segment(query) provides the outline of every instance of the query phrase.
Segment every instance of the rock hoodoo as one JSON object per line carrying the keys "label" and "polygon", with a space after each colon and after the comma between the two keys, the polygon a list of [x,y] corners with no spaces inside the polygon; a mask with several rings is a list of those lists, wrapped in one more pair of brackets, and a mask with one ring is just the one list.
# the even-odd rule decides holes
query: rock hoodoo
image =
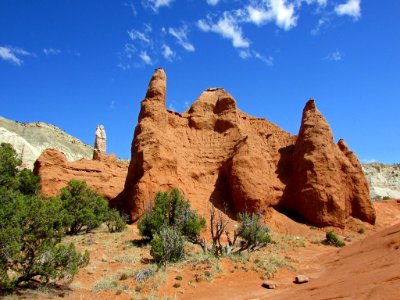
{"label": "rock hoodoo", "polygon": [[106,133],[103,125],[98,125],[96,129],[95,135],[95,139],[93,155],[93,159],[95,160],[99,160],[106,155]]}
{"label": "rock hoodoo", "polygon": [[131,160],[123,192],[115,199],[115,205],[123,206],[130,213],[133,220],[137,220],[148,206],[156,191],[176,187],[180,188],[196,209],[206,214],[211,204],[221,209],[226,205],[232,214],[244,211],[261,213],[267,217],[272,209],[291,212],[313,224],[343,226],[347,218],[354,217],[371,223],[375,223],[375,212],[368,194],[368,187],[359,162],[354,153],[349,150],[343,140],[336,145],[329,125],[317,109],[313,100],[309,101],[304,110],[299,136],[294,136],[267,120],[250,116],[239,110],[233,97],[223,89],[219,88],[205,90],[188,110],[181,114],[166,109],[166,76],[163,69],[157,69],[151,79],[145,99],[141,102],[141,109],[131,148]]}

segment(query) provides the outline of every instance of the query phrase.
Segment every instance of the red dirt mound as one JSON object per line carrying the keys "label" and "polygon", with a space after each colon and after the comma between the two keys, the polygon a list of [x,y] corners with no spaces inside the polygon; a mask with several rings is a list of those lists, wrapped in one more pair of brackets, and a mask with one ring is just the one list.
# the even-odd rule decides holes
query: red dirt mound
{"label": "red dirt mound", "polygon": [[273,294],[270,298],[277,299],[386,299],[400,299],[400,223],[389,228],[383,230],[365,239],[343,248],[337,251],[329,253],[325,258],[318,257],[326,270],[318,278],[310,280],[307,284],[291,287],[291,289],[278,294]]}

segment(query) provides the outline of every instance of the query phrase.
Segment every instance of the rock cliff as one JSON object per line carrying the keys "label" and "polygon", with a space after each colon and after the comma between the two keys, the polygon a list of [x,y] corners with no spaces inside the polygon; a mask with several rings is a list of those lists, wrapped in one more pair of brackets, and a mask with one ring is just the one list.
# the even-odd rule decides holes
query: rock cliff
{"label": "rock cliff", "polygon": [[400,199],[400,164],[388,165],[383,164],[379,163],[371,163],[369,164],[363,164],[362,167],[370,187],[370,192],[371,198],[375,200],[379,200],[385,197],[396,199]]}
{"label": "rock cliff", "polygon": [[60,189],[66,186],[68,182],[72,179],[82,180],[86,181],[87,185],[101,195],[110,200],[118,195],[123,189],[125,179],[127,175],[128,163],[117,160],[114,155],[103,155],[97,160],[82,159],[71,162],[66,159],[65,155],[56,149],[48,148],[41,155],[34,164],[34,173],[41,177],[41,195],[44,197],[50,197],[58,195]]}
{"label": "rock cliff", "polygon": [[32,169],[34,163],[44,150],[48,148],[54,148],[64,153],[67,159],[71,161],[83,158],[91,158],[93,154],[93,148],[83,143],[78,139],[71,136],[55,126],[43,122],[23,123],[15,122],[2,117],[0,117],[0,142],[4,142],[9,143],[13,146],[23,163],[23,167]]}
{"label": "rock cliff", "polygon": [[131,147],[131,160],[123,192],[115,200],[115,205],[121,206],[131,214],[132,220],[137,220],[150,204],[155,192],[173,187],[181,189],[196,209],[206,215],[211,204],[221,209],[228,207],[233,216],[242,211],[258,212],[267,217],[271,208],[293,213],[311,223],[322,226],[326,225],[343,226],[347,218],[354,217],[371,223],[375,223],[375,212],[368,194],[368,186],[357,158],[341,140],[337,146],[333,140],[332,132],[327,122],[316,108],[314,101],[309,101],[304,110],[299,136],[293,136],[267,120],[253,117],[240,111],[231,95],[223,89],[215,88],[204,91],[185,113],[179,114],[166,109],[166,76],[163,69],[157,69],[151,79],[145,99],[141,102],[141,108]]}

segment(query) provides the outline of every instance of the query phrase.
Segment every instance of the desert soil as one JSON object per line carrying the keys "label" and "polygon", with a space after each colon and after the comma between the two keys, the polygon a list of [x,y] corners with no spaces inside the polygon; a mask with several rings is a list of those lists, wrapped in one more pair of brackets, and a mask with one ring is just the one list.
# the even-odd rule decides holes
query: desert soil
{"label": "desert soil", "polygon": [[[375,226],[353,220],[348,223],[345,229],[325,228],[321,229],[294,222],[277,213],[271,226],[273,230],[273,242],[261,251],[239,257],[233,257],[217,260],[203,254],[198,246],[188,244],[186,259],[182,262],[168,265],[167,270],[160,270],[152,263],[148,245],[142,245],[136,225],[129,225],[127,231],[111,234],[103,227],[91,233],[67,238],[67,242],[73,241],[79,250],[87,249],[90,253],[90,264],[78,273],[70,285],[57,289],[42,289],[35,291],[21,291],[16,295],[4,297],[8,299],[52,299],[60,297],[64,299],[228,299],[394,299],[400,299],[400,204],[396,201],[375,202],[377,214],[377,222]],[[321,243],[327,230],[334,230],[342,239],[346,239],[346,247],[339,249]],[[297,274],[303,274],[309,277],[310,282],[298,285],[293,282]],[[146,270],[154,274],[145,281],[138,281],[137,273]],[[262,285],[265,280],[271,280],[277,284],[277,289],[266,289]],[[359,233],[359,229],[364,229],[366,233]]]}

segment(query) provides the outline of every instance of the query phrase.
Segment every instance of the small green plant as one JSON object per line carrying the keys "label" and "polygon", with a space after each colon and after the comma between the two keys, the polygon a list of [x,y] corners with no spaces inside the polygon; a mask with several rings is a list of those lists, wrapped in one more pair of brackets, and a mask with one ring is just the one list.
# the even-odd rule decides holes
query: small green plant
{"label": "small green plant", "polygon": [[121,232],[125,230],[127,226],[126,224],[126,220],[121,215],[119,211],[115,209],[110,209],[107,213],[105,219],[106,225],[110,233],[117,232]]}
{"label": "small green plant", "polygon": [[176,283],[172,286],[175,288],[179,288],[181,286],[180,283]]}
{"label": "small green plant", "polygon": [[327,232],[326,235],[326,240],[327,244],[332,246],[339,247],[344,247],[346,244],[342,241],[339,238],[334,232]]}
{"label": "small green plant", "polygon": [[77,234],[82,231],[89,232],[93,229],[99,227],[104,221],[108,211],[108,202],[102,197],[93,192],[87,185],[85,181],[75,180],[70,180],[66,188],[62,188],[59,198],[61,199],[63,208],[66,213],[65,219],[67,226],[67,232],[70,234]]}
{"label": "small green plant", "polygon": [[360,228],[362,229],[359,229],[358,233],[360,234],[364,234],[365,233],[365,229],[364,228]]}
{"label": "small green plant", "polygon": [[168,192],[158,192],[155,197],[155,205],[141,217],[138,223],[138,229],[143,238],[151,239],[151,249],[150,253],[157,264],[165,266],[167,262],[176,262],[184,257],[184,242],[185,238],[195,244],[199,239],[201,229],[205,227],[205,219],[196,212],[190,208],[190,203],[186,200],[178,189],[173,189]]}
{"label": "small green plant", "polygon": [[124,273],[120,275],[119,280],[124,281],[122,280],[127,280],[128,279],[128,275],[125,273]]}
{"label": "small green plant", "polygon": [[176,280],[180,281],[183,280],[183,277],[179,275],[175,277],[175,281]]}
{"label": "small green plant", "polygon": [[389,200],[392,199],[388,196],[385,196],[381,199],[385,200]]}
{"label": "small green plant", "polygon": [[143,238],[147,238],[151,240],[156,233],[164,226],[168,226],[175,227],[183,235],[191,239],[195,239],[200,233],[201,229],[205,227],[205,219],[196,212],[190,208],[190,203],[186,200],[178,189],[174,188],[168,192],[158,192],[155,197],[155,203],[153,208],[146,212],[138,222],[138,229]]}
{"label": "small green plant", "polygon": [[184,256],[184,241],[183,237],[179,231],[173,227],[166,226],[161,229],[159,233],[154,236],[150,244],[151,248],[150,253],[158,265],[166,266],[167,262],[175,262],[181,260]]}

